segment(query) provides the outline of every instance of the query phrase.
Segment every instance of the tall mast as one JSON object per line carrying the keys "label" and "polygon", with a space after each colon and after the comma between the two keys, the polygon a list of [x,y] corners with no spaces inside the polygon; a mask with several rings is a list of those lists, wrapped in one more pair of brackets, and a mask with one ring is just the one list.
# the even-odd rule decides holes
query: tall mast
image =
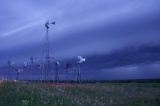
{"label": "tall mast", "polygon": [[48,76],[49,71],[50,73],[50,66],[51,60],[50,53],[50,49],[49,36],[49,32],[50,24],[54,25],[55,23],[56,22],[49,23],[49,22],[48,20],[45,24],[46,32],[46,66],[47,76]]}

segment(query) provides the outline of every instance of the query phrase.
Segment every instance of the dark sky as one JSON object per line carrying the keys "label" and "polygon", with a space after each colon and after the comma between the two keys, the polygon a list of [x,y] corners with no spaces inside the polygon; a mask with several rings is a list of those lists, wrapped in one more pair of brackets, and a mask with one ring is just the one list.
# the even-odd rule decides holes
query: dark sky
{"label": "dark sky", "polygon": [[160,78],[160,7],[160,1],[156,0],[85,0],[22,0],[0,0],[0,66],[6,66],[7,60],[11,60],[18,64],[28,61],[30,56],[37,57],[37,61],[43,61],[45,54],[44,44],[45,38],[45,29],[44,24],[47,20],[52,21],[52,20],[56,21],[56,25],[52,26],[49,31],[51,50],[51,55],[56,59],[62,62],[67,61],[72,61],[80,55],[86,58],[86,62],[82,64],[82,73],[84,79],[127,79]]}

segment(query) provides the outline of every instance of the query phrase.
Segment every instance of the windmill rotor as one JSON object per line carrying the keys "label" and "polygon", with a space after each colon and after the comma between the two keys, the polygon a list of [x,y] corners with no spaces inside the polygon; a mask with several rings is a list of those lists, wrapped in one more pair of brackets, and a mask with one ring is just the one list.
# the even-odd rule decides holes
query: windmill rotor
{"label": "windmill rotor", "polygon": [[77,58],[77,62],[80,63],[85,62],[87,60],[81,56],[78,56]]}
{"label": "windmill rotor", "polygon": [[81,80],[81,75],[80,64],[86,61],[86,59],[81,56],[78,56],[77,59],[77,80],[79,84]]}

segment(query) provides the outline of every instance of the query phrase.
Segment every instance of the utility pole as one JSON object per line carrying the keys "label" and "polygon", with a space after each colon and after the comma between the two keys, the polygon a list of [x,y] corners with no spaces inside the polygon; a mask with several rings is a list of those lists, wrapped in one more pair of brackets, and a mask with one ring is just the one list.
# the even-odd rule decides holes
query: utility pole
{"label": "utility pole", "polygon": [[49,37],[49,31],[50,25],[54,25],[55,23],[56,22],[51,22],[51,24],[48,20],[45,24],[46,32],[46,68],[45,68],[47,72],[47,78],[50,70],[50,65],[51,61],[50,56],[50,50]]}

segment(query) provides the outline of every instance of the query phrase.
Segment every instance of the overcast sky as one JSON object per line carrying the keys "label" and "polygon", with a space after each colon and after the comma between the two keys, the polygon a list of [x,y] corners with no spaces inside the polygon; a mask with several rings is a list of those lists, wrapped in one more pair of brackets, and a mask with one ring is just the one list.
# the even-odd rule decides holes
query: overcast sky
{"label": "overcast sky", "polygon": [[[160,0],[60,0],[0,0],[0,60],[1,66],[5,65],[9,59],[15,61],[17,64],[21,62],[28,61],[30,56],[36,57],[40,60],[44,58],[45,52],[44,46],[46,29],[44,25],[47,20],[56,22],[56,24],[50,27],[49,33],[51,49],[51,55],[55,58],[61,61],[66,60],[75,59],[79,54],[86,58],[86,62],[82,66],[82,71],[84,79],[128,79],[151,78],[160,78],[160,7]],[[92,73],[91,76],[87,74]]]}

